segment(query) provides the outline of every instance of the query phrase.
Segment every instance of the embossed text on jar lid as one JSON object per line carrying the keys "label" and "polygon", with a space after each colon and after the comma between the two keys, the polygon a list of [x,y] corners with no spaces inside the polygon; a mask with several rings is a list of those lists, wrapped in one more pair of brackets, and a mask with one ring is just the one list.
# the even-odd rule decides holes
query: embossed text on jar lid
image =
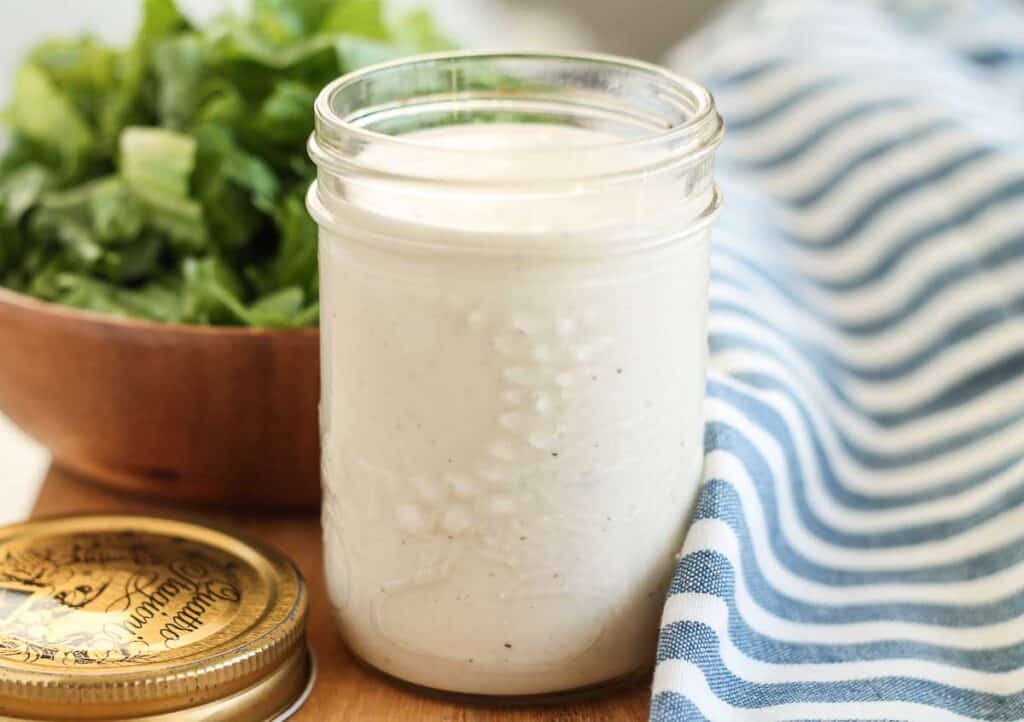
{"label": "embossed text on jar lid", "polygon": [[212,719],[256,722],[282,719],[300,703],[311,685],[312,665],[305,639],[307,592],[300,574],[291,562],[271,548],[212,527],[151,517],[98,515],[43,520],[0,528],[0,720],[126,720],[152,722],[189,722]]}

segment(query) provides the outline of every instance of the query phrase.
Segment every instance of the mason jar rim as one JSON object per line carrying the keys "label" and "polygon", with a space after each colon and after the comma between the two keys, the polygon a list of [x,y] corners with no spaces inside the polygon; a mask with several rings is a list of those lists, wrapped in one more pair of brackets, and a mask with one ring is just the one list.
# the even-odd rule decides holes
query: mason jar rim
{"label": "mason jar rim", "polygon": [[[322,228],[346,229],[345,236],[416,245],[404,239],[388,239],[405,220],[382,209],[391,204],[462,204],[470,218],[483,202],[528,220],[539,206],[604,197],[626,200],[608,207],[616,212],[595,216],[589,225],[559,231],[578,253],[587,254],[616,245],[625,252],[662,245],[677,237],[693,235],[716,216],[722,200],[713,177],[713,157],[725,130],[710,93],[700,84],[653,64],[602,54],[464,51],[427,54],[373,65],[337,79],[325,87],[315,103],[315,127],[307,148],[319,172],[307,195],[307,207]],[[540,123],[607,132],[613,139],[594,143],[543,143],[480,148],[434,142],[415,133],[436,127],[455,128],[487,123],[504,124]],[[479,250],[481,231],[490,235],[486,251],[493,253],[498,245],[510,252],[566,253],[565,249],[546,249],[541,229],[501,229],[486,224],[461,228],[436,226],[442,235],[423,244],[432,248]],[[424,235],[435,226],[418,222],[417,230],[409,235]],[[592,231],[599,226],[607,231],[608,239]],[[366,205],[366,198],[377,198],[376,207]],[[361,218],[356,229],[350,221]]]}
{"label": "mason jar rim", "polygon": [[[415,55],[370,65],[343,75],[325,86],[316,99],[314,107],[317,127],[313,137],[323,139],[321,129],[345,134],[352,140],[414,150],[442,151],[454,155],[478,156],[493,153],[493,150],[469,148],[441,148],[434,144],[400,135],[391,135],[360,126],[339,115],[333,105],[339,94],[386,71],[449,60],[508,61],[560,61],[586,63],[638,72],[665,83],[667,88],[683,93],[694,105],[692,115],[681,122],[673,124],[666,129],[636,138],[623,138],[574,146],[575,151],[637,148],[652,144],[677,142],[688,139],[699,141],[693,151],[714,150],[719,144],[724,133],[724,124],[716,109],[712,94],[700,83],[655,64],[611,54],[598,53],[462,50],[458,51],[444,51]],[[516,154],[550,154],[554,150],[550,148],[516,148]]]}

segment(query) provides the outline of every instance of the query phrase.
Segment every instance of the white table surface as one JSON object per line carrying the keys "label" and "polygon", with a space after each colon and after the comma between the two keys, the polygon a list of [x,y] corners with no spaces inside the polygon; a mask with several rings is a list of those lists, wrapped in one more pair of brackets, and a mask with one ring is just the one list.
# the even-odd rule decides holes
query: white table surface
{"label": "white table surface", "polygon": [[10,523],[23,519],[30,511],[49,461],[49,455],[44,449],[25,436],[0,414],[0,524]]}

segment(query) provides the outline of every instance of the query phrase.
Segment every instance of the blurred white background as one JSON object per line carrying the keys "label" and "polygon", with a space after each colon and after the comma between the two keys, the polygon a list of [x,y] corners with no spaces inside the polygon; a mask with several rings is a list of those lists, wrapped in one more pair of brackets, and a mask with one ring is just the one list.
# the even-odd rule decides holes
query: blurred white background
{"label": "blurred white background", "polygon": [[[430,7],[443,27],[461,45],[492,48],[598,50],[655,61],[723,0],[512,0],[389,0],[388,5],[395,12],[414,7]],[[43,35],[91,31],[118,43],[130,37],[138,18],[138,0],[0,0],[0,98],[7,99],[12,68],[27,49]],[[238,5],[245,0],[179,0],[181,6],[198,19],[216,12],[227,3]]]}
{"label": "blurred white background", "polygon": [[[410,8],[428,6],[450,37],[464,47],[513,48],[535,50],[596,50],[655,60],[692,30],[722,0],[561,0],[555,3],[544,0],[389,0],[389,10],[399,13]],[[118,44],[131,37],[138,19],[138,0],[0,0],[0,108],[7,103],[14,69],[20,59],[32,45],[47,35],[92,32]],[[0,524],[13,522],[27,516],[49,459],[44,450],[30,441],[0,415]],[[179,0],[180,6],[199,19],[223,8],[225,3],[214,0]]]}

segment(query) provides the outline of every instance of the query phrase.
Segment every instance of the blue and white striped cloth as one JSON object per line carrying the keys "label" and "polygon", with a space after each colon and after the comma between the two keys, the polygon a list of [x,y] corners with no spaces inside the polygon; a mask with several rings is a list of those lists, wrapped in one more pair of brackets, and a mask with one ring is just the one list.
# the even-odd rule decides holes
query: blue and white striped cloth
{"label": "blue and white striped cloth", "polygon": [[651,715],[653,721],[904,720],[923,722],[1024,719],[1024,3],[767,0],[734,8],[674,54],[669,65],[710,84],[729,128],[718,166],[726,201],[714,248],[705,482],[664,611]]}

